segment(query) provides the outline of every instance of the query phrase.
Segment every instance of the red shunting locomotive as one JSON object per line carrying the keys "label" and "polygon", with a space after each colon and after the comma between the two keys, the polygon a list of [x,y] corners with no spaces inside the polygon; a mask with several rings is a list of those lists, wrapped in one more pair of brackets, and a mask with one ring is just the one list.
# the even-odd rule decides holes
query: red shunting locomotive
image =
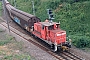
{"label": "red shunting locomotive", "polygon": [[46,21],[47,22],[40,22],[34,23],[34,31],[32,33],[39,38],[43,40],[50,45],[51,45],[51,47],[52,49],[53,47],[54,51],[62,50],[66,50],[71,47],[71,43],[66,41],[66,31],[60,29],[60,24],[59,23]]}

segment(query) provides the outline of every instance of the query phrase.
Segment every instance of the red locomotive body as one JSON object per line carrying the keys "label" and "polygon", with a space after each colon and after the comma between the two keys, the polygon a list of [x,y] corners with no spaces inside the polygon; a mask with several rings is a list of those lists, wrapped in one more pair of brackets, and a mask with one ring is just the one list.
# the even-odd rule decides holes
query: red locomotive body
{"label": "red locomotive body", "polygon": [[66,32],[62,30],[58,30],[60,29],[56,30],[51,30],[50,33],[50,37],[52,42],[55,43],[55,41],[58,45],[62,43],[66,42]]}
{"label": "red locomotive body", "polygon": [[48,44],[52,46],[53,44],[54,46],[55,51],[57,51],[57,48],[62,46],[66,46],[67,42],[66,44],[67,40],[66,42],[66,31],[60,29],[59,25],[61,24],[54,22],[51,23],[49,22],[37,22],[39,23],[34,23],[34,29],[33,34],[39,38],[40,38],[44,41],[48,43]]}

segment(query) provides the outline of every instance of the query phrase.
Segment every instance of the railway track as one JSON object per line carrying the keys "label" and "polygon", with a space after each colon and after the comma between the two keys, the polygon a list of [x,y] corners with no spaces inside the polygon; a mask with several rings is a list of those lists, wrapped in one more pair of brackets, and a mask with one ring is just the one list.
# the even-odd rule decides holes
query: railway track
{"label": "railway track", "polygon": [[62,52],[60,56],[61,56],[68,60],[84,60],[78,56],[74,55],[76,54],[73,55],[73,53],[66,52]]}
{"label": "railway track", "polygon": [[[12,32],[16,34],[26,40],[40,48],[53,56],[59,60],[84,60],[82,58],[78,57],[74,54],[70,52],[65,52],[55,53],[53,52],[48,48],[38,42],[34,39],[32,38],[33,39],[28,39],[23,36],[12,30],[9,30]],[[4,25],[6,25],[6,23],[5,23],[0,25],[4,26],[6,28],[8,27]],[[10,28],[14,28],[15,29],[14,27],[10,26]],[[16,30],[17,30],[17,29],[16,28]]]}

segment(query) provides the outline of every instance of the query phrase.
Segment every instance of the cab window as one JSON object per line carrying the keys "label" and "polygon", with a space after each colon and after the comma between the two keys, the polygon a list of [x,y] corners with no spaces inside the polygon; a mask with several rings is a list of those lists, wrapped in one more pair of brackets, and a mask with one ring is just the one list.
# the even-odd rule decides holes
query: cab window
{"label": "cab window", "polygon": [[49,25],[48,30],[53,30],[54,29],[53,26],[54,25],[50,26]]}

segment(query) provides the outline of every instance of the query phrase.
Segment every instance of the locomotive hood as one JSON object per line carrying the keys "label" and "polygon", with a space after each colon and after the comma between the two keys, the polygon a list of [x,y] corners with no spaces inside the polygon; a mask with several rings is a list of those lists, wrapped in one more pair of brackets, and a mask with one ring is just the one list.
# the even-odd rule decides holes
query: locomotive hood
{"label": "locomotive hood", "polygon": [[59,30],[51,30],[50,32],[50,36],[53,43],[62,44],[60,43],[66,42],[66,31],[58,29]]}

